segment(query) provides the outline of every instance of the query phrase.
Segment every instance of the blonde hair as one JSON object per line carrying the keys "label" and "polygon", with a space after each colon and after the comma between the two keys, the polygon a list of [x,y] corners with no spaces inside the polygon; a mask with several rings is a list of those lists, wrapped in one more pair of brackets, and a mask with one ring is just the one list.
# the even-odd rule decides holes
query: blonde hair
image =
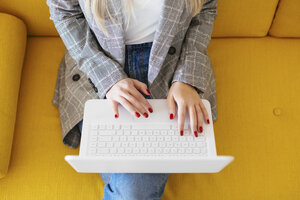
{"label": "blonde hair", "polygon": [[[104,31],[105,35],[109,36],[108,35],[108,33],[104,25],[105,18],[104,17],[105,11],[109,16],[109,17],[113,22],[115,25],[116,23],[108,9],[108,1],[114,1],[112,0],[85,0],[85,10],[88,18],[91,18],[91,14],[93,14],[97,26]],[[192,18],[193,17],[198,13],[199,13],[202,8],[204,0],[185,0],[185,3],[188,10],[191,14]],[[133,10],[133,0],[120,0],[123,4],[124,2],[124,7],[126,8],[124,11],[128,17],[129,20],[131,13],[134,18],[135,16]],[[128,1],[127,3],[124,1]],[[127,25],[128,27],[128,22]]]}

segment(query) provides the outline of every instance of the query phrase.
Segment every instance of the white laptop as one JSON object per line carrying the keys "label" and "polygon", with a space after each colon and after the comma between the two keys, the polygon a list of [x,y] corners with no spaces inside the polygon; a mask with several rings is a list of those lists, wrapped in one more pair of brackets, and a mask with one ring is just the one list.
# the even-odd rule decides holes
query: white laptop
{"label": "white laptop", "polygon": [[85,102],[81,141],[79,155],[66,155],[65,159],[77,172],[88,173],[215,173],[220,171],[235,158],[232,156],[221,156],[217,155],[214,134],[213,123],[210,104],[208,100],[202,99],[208,113],[210,122],[209,124],[203,122],[203,133],[198,132],[198,137],[195,137],[190,128],[188,110],[186,114],[184,129],[184,135],[180,136],[178,129],[177,114],[173,120],[169,119],[169,113],[166,99],[145,99],[152,105],[153,113],[149,113],[149,117],[146,118],[142,115],[138,118],[132,115],[120,104],[118,105],[119,111],[119,117],[115,119],[109,99],[92,99]]}

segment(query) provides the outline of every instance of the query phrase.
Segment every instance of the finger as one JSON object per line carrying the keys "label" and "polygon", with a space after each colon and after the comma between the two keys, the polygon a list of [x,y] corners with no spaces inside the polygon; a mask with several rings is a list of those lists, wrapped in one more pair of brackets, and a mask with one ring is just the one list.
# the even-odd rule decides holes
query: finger
{"label": "finger", "polygon": [[129,93],[135,97],[145,108],[147,108],[150,113],[154,112],[153,111],[153,109],[151,105],[141,93],[135,88],[134,89],[129,91]]}
{"label": "finger", "polygon": [[201,108],[199,104],[196,104],[195,107],[197,114],[197,122],[198,130],[201,134],[203,131],[203,116]]}
{"label": "finger", "polygon": [[173,96],[168,96],[167,101],[168,105],[168,109],[170,114],[169,118],[172,119],[170,120],[174,119],[174,118],[176,114],[176,103]]}
{"label": "finger", "polygon": [[113,100],[111,101],[110,101],[112,105],[114,117],[117,118],[119,117],[118,106],[118,102],[117,102]]}
{"label": "finger", "polygon": [[118,96],[117,99],[118,102],[128,111],[134,116],[136,116],[138,119],[140,116],[140,115],[135,108],[127,99],[122,96]]}
{"label": "finger", "polygon": [[147,85],[146,84],[135,79],[132,79],[135,87],[143,92],[144,94],[149,95],[151,94],[149,90],[147,89]]}
{"label": "finger", "polygon": [[195,135],[195,137],[198,137],[197,130],[197,119],[195,107],[194,105],[189,105],[191,106],[188,106],[189,115],[190,119],[190,123],[191,133]]}
{"label": "finger", "polygon": [[205,122],[208,124],[209,122],[209,116],[205,107],[201,99],[200,104],[200,106],[202,111],[204,115]]}
{"label": "finger", "polygon": [[178,105],[178,126],[180,133],[181,137],[183,135],[184,123],[186,112],[186,104],[184,103],[180,103],[176,105]]}
{"label": "finger", "polygon": [[147,118],[148,116],[148,114],[146,110],[135,97],[130,94],[129,91],[123,91],[122,94],[123,97],[126,98],[129,103],[135,107],[135,110],[140,111],[138,112],[143,113],[143,116]]}

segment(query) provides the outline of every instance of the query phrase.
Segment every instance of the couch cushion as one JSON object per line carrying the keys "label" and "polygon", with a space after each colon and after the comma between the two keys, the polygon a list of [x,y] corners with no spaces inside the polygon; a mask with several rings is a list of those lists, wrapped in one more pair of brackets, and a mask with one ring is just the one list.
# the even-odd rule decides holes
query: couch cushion
{"label": "couch cushion", "polygon": [[270,35],[280,37],[300,37],[300,1],[298,0],[280,0],[274,21],[270,30]]}
{"label": "couch cushion", "polygon": [[[236,160],[218,174],[171,174],[166,186],[164,195],[162,199],[183,200],[205,199],[210,200],[241,200],[266,199],[278,200],[287,199],[296,199],[299,190],[300,180],[299,172],[300,168],[298,145],[300,138],[298,132],[300,128],[299,119],[299,104],[300,98],[298,93],[300,56],[300,39],[251,38],[247,39],[213,39],[209,48],[209,52],[216,76],[218,120],[214,123],[217,151],[219,155],[234,155]],[[78,149],[72,149],[65,146],[61,140],[61,131],[58,111],[51,101],[54,90],[58,66],[64,51],[64,46],[59,38],[44,38],[28,38],[28,48],[24,68],[15,135],[10,170],[6,177],[0,181],[0,199],[41,199],[45,200],[62,199],[80,200],[85,199],[95,200],[103,197],[103,183],[99,174],[79,174],[64,161],[64,155],[79,154]]]}
{"label": "couch cushion", "polygon": [[0,28],[1,32],[0,37],[0,131],[1,129],[0,137],[0,178],[4,177],[7,172],[9,164],[15,124],[16,118],[18,98],[24,57],[25,53],[26,44],[27,36],[26,27],[22,20],[19,19],[14,16],[2,13],[0,13]]}
{"label": "couch cushion", "polygon": [[232,37],[236,36],[243,37],[251,37],[264,36],[267,34],[273,19],[278,1],[279,0],[218,0],[217,7],[218,14],[214,24],[213,37]]}
{"label": "couch cushion", "polygon": [[[270,28],[276,8],[278,0],[244,0],[240,1],[232,0],[218,0],[218,14],[213,33],[213,37],[248,36],[265,36]],[[53,23],[50,19],[49,9],[45,1],[35,0],[29,0],[25,1],[21,0],[10,0],[1,2],[0,7],[0,11],[11,13],[23,19],[27,25],[29,35],[58,35]]]}

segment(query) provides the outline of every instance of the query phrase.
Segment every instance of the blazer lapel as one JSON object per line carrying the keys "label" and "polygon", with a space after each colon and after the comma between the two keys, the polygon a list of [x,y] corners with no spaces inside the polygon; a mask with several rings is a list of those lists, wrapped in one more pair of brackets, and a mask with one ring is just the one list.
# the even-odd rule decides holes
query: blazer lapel
{"label": "blazer lapel", "polygon": [[150,84],[152,83],[157,76],[161,68],[170,47],[172,41],[179,27],[180,19],[184,8],[182,7],[185,5],[184,0],[164,0],[162,11],[160,15],[158,26],[157,26],[152,46],[150,54],[149,63],[148,80]]}
{"label": "blazer lapel", "polygon": [[[184,9],[185,4],[185,0],[162,0],[164,1],[162,9],[160,15],[153,42],[150,54],[149,61],[149,65],[148,80],[150,84],[152,83],[157,76],[161,68],[170,47],[172,41],[178,29],[182,13]],[[106,41],[111,54],[124,66],[125,62],[125,35],[124,20],[123,18],[121,0],[109,0],[108,3],[109,9],[112,16],[116,21],[119,26],[113,26],[113,22],[108,19],[106,22],[106,27],[110,36]]]}

